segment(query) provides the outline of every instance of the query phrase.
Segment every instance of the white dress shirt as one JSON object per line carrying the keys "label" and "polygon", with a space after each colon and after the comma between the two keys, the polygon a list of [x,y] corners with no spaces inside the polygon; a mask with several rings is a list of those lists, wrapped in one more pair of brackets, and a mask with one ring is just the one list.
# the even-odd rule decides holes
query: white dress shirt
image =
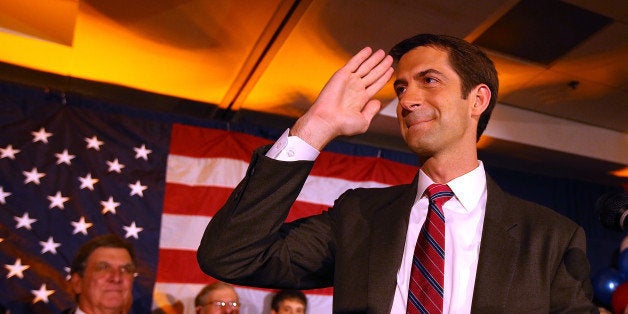
{"label": "white dress shirt", "polygon": [[[443,308],[443,313],[470,313],[479,253],[480,244],[487,198],[486,183],[486,176],[481,160],[479,166],[470,172],[447,183],[456,196],[443,204],[443,210],[445,217],[445,262]],[[428,186],[434,182],[421,170],[419,172],[417,197],[411,211],[402,262],[397,274],[397,284],[391,313],[406,313],[410,274],[415,245],[422,226],[426,218],[429,199],[423,194]]]}
{"label": "white dress shirt", "polygon": [[[486,181],[486,175],[482,162],[479,160],[479,166],[473,170],[447,183],[455,195],[443,205],[446,227],[444,294],[444,302],[443,313],[470,313],[475,280],[478,262],[480,244],[487,198]],[[391,313],[406,313],[410,273],[415,246],[421,227],[426,219],[429,199],[423,195],[427,187],[434,182],[421,170],[419,172],[417,196],[411,210],[402,262],[397,274],[397,283]],[[266,154],[267,157],[283,161],[314,160],[318,157],[319,151],[296,136],[288,136],[290,130],[286,130]]]}

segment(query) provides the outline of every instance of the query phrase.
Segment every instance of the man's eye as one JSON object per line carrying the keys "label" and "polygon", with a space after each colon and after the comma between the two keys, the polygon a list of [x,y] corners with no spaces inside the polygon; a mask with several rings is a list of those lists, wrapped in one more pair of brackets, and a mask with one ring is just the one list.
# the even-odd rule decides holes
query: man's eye
{"label": "man's eye", "polygon": [[120,268],[123,273],[131,274],[133,274],[137,271],[136,270],[135,266],[131,265],[126,265]]}
{"label": "man's eye", "polygon": [[435,83],[438,81],[434,78],[430,77],[425,77],[424,79],[425,83],[430,84]]}
{"label": "man's eye", "polygon": [[112,267],[109,264],[105,263],[98,263],[100,264],[96,264],[94,269],[99,272],[103,271],[107,271]]}
{"label": "man's eye", "polygon": [[404,86],[396,86],[395,88],[395,92],[398,96],[402,94],[406,91],[406,87]]}

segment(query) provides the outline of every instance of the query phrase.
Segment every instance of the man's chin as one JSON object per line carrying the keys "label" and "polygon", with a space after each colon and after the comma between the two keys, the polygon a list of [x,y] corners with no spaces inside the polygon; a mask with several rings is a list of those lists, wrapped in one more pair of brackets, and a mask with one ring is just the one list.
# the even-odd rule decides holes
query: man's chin
{"label": "man's chin", "polygon": [[107,308],[116,309],[122,309],[126,308],[131,301],[129,300],[125,297],[121,295],[113,295],[107,297],[103,300],[102,305]]}

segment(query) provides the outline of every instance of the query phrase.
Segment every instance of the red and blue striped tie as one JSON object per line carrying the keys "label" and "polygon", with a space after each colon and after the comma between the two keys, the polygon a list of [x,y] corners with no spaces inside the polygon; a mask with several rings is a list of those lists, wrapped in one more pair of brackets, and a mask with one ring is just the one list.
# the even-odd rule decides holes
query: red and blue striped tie
{"label": "red and blue striped tie", "polygon": [[429,206],[426,219],[418,237],[413,259],[410,280],[407,307],[407,313],[443,313],[443,307],[445,240],[445,220],[442,205],[454,195],[450,188],[446,185],[442,184],[432,184],[427,188],[426,193],[429,199]]}

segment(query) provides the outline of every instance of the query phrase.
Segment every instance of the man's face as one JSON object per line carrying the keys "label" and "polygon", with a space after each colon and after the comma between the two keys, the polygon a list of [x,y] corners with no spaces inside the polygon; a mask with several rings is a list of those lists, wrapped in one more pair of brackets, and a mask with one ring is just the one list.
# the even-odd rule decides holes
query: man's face
{"label": "man's face", "polygon": [[83,311],[90,312],[98,312],[114,310],[119,311],[124,313],[128,312],[132,304],[132,288],[135,271],[135,267],[130,255],[126,249],[120,248],[113,248],[103,247],[95,249],[87,260],[83,276],[73,273],[71,280],[72,287],[75,293],[79,294],[79,306]]}
{"label": "man's face", "polygon": [[296,299],[285,299],[279,303],[279,307],[278,311],[272,310],[271,311],[272,314],[304,314],[305,312],[305,307],[303,303]]}
{"label": "man's face", "polygon": [[424,46],[412,49],[400,58],[396,72],[395,89],[399,102],[397,112],[401,133],[409,148],[420,156],[430,157],[440,154],[454,155],[470,147],[475,147],[475,131],[476,126],[471,118],[471,109],[473,105],[474,97],[462,98],[460,78],[449,63],[448,54],[445,50]]}
{"label": "man's face", "polygon": [[[234,289],[230,288],[221,288],[212,291],[206,295],[203,301],[204,306],[197,307],[197,313],[202,314],[239,314],[239,300],[237,294]],[[238,304],[238,306],[233,306],[234,303]]]}

